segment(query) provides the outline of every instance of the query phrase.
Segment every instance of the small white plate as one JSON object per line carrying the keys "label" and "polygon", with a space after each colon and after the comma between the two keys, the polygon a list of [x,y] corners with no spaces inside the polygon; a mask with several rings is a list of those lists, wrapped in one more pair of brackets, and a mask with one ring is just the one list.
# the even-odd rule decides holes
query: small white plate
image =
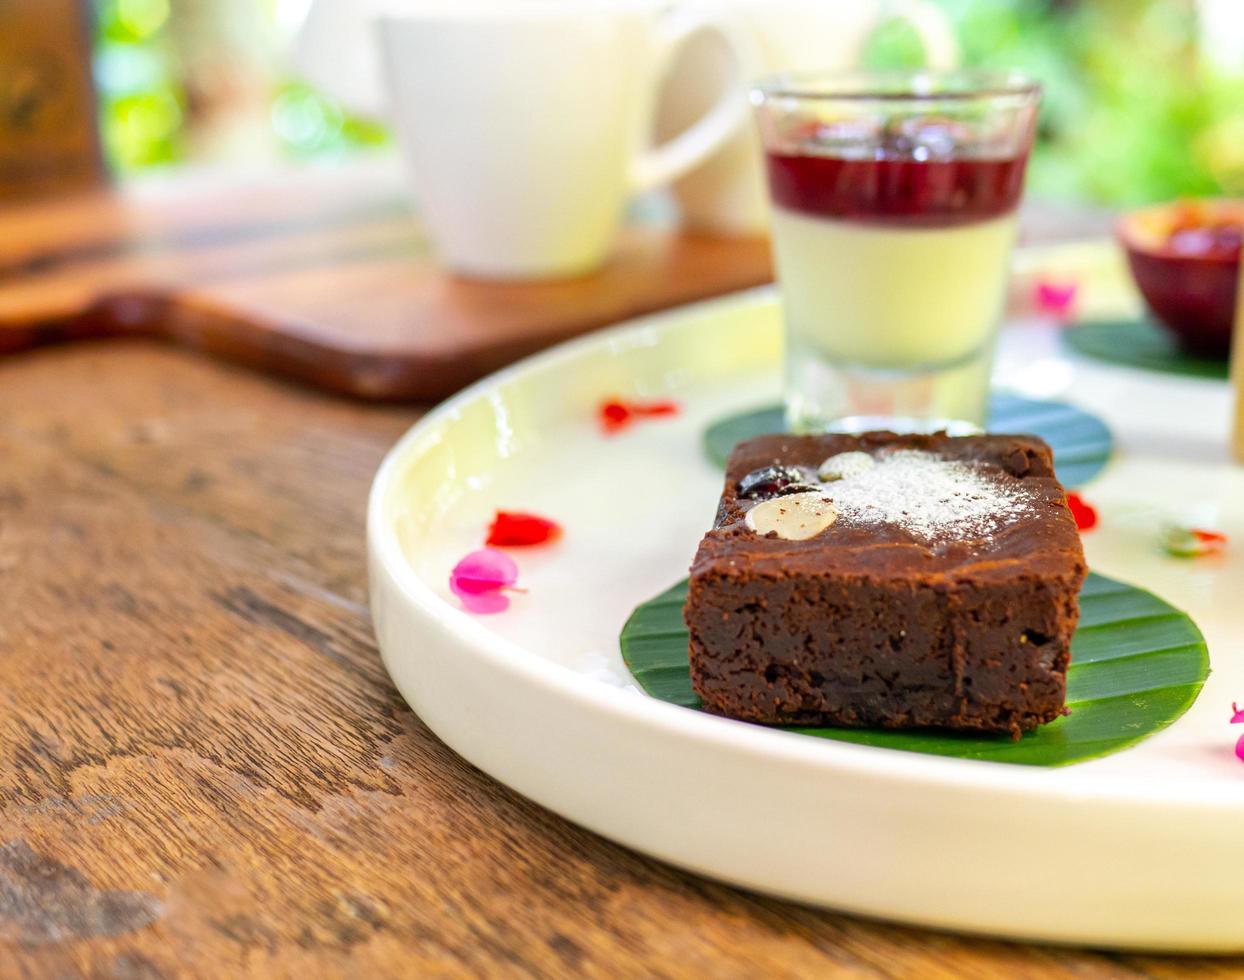
{"label": "small white plate", "polygon": [[[618,630],[634,607],[682,577],[715,508],[721,477],[699,451],[704,425],[727,413],[777,400],[781,317],[771,291],[760,290],[652,317],[559,347],[476,384],[428,415],[401,440],[381,467],[370,498],[368,535],[374,618],[383,658],[400,691],[426,723],[466,759],[520,792],[606,837],[691,870],[764,892],[906,922],[1031,939],[1168,950],[1244,951],[1244,767],[1234,758],[1230,702],[1244,699],[1244,471],[1227,460],[1228,387],[1221,383],[1148,374],[1068,360],[1058,349],[1056,328],[1029,323],[1006,331],[997,382],[1033,397],[1065,397],[1106,418],[1119,442],[1113,463],[1084,491],[1103,517],[1085,543],[1093,569],[1144,586],[1191,613],[1208,640],[1213,672],[1197,704],[1174,726],[1123,753],[1057,770],[932,757],[840,743],[715,718],[650,699],[634,686],[618,654]],[[495,508],[535,510],[564,524],[565,538],[550,547],[513,550],[526,589],[503,614],[478,617],[464,613],[446,585],[457,559],[480,546]],[[1238,552],[1191,563],[1163,556],[1154,544],[1158,527],[1168,516],[1228,532]],[[606,437],[596,427],[596,407],[609,396],[678,399],[685,411]]]}

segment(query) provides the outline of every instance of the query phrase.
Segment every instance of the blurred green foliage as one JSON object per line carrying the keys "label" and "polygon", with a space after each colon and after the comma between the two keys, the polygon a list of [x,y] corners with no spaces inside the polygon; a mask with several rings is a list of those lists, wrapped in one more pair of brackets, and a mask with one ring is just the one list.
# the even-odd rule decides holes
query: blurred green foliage
{"label": "blurred green foliage", "polygon": [[[1198,49],[1196,7],[1192,0],[935,0],[957,25],[966,64],[1024,69],[1042,80],[1046,91],[1029,184],[1035,194],[1121,204],[1191,195],[1244,193],[1244,73],[1214,69]],[[181,161],[190,153],[188,132],[195,124],[193,106],[168,36],[172,0],[97,0],[97,64],[106,147],[115,166],[123,172]],[[341,153],[387,140],[382,127],[353,117],[314,90],[274,69],[269,110],[270,137],[280,152],[294,159]],[[878,33],[867,54],[874,67],[919,64],[921,49],[911,29],[896,22]],[[272,20],[278,0],[259,0]]]}
{"label": "blurred green foliage", "polygon": [[105,148],[115,168],[124,171],[178,161],[183,153],[184,100],[169,60],[158,40],[169,16],[169,0],[102,0],[96,7],[97,34],[96,39],[95,74],[100,96],[101,120]]}
{"label": "blurred green foliage", "polygon": [[[1181,196],[1244,193],[1244,73],[1214,69],[1198,48],[1196,9],[1189,0],[1084,0],[1074,3],[1045,0],[936,0],[956,24],[966,65],[1023,69],[1041,80],[1045,91],[1038,137],[1030,171],[1029,188],[1037,195],[1129,205]],[[921,48],[909,28],[893,23],[877,36],[869,53],[869,64],[891,66],[920,64]]]}
{"label": "blurred green foliage", "polygon": [[335,103],[304,83],[293,79],[282,81],[274,94],[271,116],[273,129],[282,149],[288,156],[303,159],[344,152],[359,148],[383,145],[388,142],[388,131],[380,124],[347,113]]}
{"label": "blurred green foliage", "polygon": [[[189,89],[170,34],[174,0],[95,0],[96,43],[95,68],[101,107],[101,127],[106,151],[114,169],[122,174],[184,161],[192,154],[190,135],[195,122],[193,93]],[[386,143],[389,137],[384,127],[344,112],[337,104],[274,66],[269,84],[269,137],[281,154],[297,159],[327,155]],[[253,0],[264,7],[264,17],[269,23],[275,20],[276,0]],[[229,52],[223,52],[222,63],[228,65]]]}

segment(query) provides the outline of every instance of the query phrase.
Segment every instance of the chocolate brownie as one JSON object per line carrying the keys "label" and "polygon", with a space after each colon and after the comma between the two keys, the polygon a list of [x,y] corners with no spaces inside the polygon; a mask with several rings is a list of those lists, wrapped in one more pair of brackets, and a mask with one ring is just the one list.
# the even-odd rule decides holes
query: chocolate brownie
{"label": "chocolate brownie", "polygon": [[1079,536],[1046,444],[1032,436],[907,436],[877,431],[860,435],[766,436],[743,442],[732,452],[715,525],[703,538],[692,566],[684,616],[689,629],[691,680],[706,709],[733,718],[776,724],[941,728],[1019,734],[1064,714],[1067,666],[1086,566]]}

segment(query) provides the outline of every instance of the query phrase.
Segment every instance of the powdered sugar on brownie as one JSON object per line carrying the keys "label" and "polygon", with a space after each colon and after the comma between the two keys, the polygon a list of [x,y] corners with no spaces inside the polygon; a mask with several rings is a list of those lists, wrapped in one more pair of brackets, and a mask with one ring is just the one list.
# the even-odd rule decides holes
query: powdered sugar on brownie
{"label": "powdered sugar on brownie", "polygon": [[842,519],[861,524],[890,524],[903,528],[916,537],[931,541],[937,539],[968,539],[991,533],[1023,516],[1033,506],[1033,497],[1020,481],[993,478],[972,463],[945,459],[935,454],[916,450],[895,450],[877,455],[875,466],[826,485],[825,490]]}

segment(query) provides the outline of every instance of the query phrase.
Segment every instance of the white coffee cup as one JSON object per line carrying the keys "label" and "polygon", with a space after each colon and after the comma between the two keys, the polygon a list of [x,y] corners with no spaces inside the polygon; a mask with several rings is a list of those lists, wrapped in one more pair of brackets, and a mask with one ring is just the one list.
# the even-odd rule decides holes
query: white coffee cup
{"label": "white coffee cup", "polygon": [[[757,76],[786,71],[815,71],[856,67],[866,44],[882,23],[892,19],[905,20],[915,31],[924,48],[927,65],[933,68],[953,68],[960,58],[957,40],[945,12],[926,0],[713,0],[714,8],[751,36],[751,45],[725,48],[712,36],[698,37],[687,45],[665,83],[659,100],[656,129],[658,137],[678,131],[716,100],[737,72],[736,57],[755,58],[744,65],[748,75]],[[763,235],[768,229],[768,207],[762,156],[757,135],[749,128],[740,132],[708,160],[678,181],[674,190],[686,224],[702,230],[739,235]]]}
{"label": "white coffee cup", "polygon": [[488,278],[568,277],[586,272],[604,263],[631,196],[670,183],[750,125],[741,67],[685,129],[657,147],[648,147],[658,87],[685,41],[702,33],[712,33],[727,52],[746,48],[751,42],[732,28],[728,19],[637,0],[509,0],[458,0],[451,3],[387,4],[374,17],[388,117],[396,129],[424,221],[445,263],[461,273]]}

